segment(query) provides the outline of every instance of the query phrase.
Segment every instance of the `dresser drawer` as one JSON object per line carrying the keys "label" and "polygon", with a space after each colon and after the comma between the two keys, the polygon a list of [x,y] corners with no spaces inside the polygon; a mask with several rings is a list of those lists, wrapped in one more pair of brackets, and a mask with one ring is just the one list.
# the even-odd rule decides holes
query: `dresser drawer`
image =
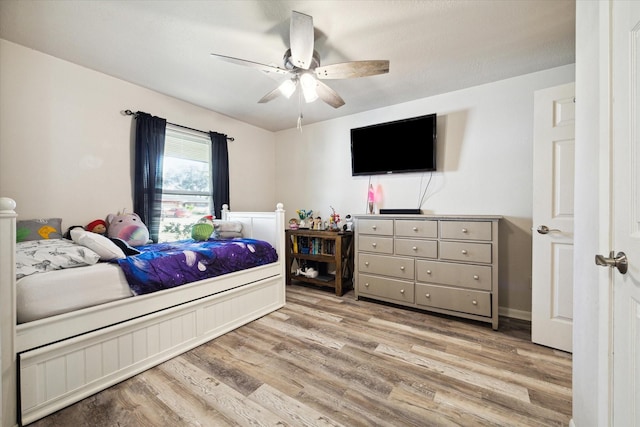
{"label": "dresser drawer", "polygon": [[434,261],[416,260],[416,281],[455,286],[490,291],[492,287],[492,267],[467,264],[458,264]]}
{"label": "dresser drawer", "polygon": [[492,245],[489,243],[454,242],[440,241],[440,258],[449,260],[488,263],[492,263]]}
{"label": "dresser drawer", "polygon": [[437,221],[433,220],[403,220],[395,220],[395,235],[398,237],[414,237],[437,238],[438,232]]}
{"label": "dresser drawer", "polygon": [[417,305],[450,310],[484,316],[491,317],[491,293],[487,292],[460,289],[434,285],[416,284],[415,296]]}
{"label": "dresser drawer", "polygon": [[399,280],[375,276],[360,274],[358,280],[358,290],[360,295],[389,299],[405,303],[414,303],[414,286],[413,282]]}
{"label": "dresser drawer", "polygon": [[414,260],[410,258],[407,258],[358,253],[358,271],[363,273],[378,274],[408,280],[414,280]]}
{"label": "dresser drawer", "polygon": [[425,240],[403,239],[395,239],[394,243],[395,245],[395,255],[412,256],[426,258],[438,258],[438,248],[437,241],[433,240]]}
{"label": "dresser drawer", "polygon": [[492,241],[492,223],[488,221],[479,222],[469,221],[448,221],[444,220],[440,222],[441,231],[440,235],[442,239],[476,240]]}
{"label": "dresser drawer", "polygon": [[358,251],[363,251],[389,254],[393,254],[393,237],[388,237],[368,236],[358,235]]}
{"label": "dresser drawer", "polygon": [[362,219],[357,221],[357,231],[359,234],[382,235],[387,235],[391,236],[394,232],[393,227],[393,219]]}

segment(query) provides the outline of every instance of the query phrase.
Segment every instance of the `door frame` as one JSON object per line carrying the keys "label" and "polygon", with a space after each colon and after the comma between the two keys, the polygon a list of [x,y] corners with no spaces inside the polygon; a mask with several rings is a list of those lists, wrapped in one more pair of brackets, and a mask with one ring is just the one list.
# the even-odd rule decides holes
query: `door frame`
{"label": "door frame", "polygon": [[614,0],[604,0],[596,2],[576,1],[576,167],[574,281],[573,394],[573,417],[571,424],[578,427],[595,425],[612,426],[611,324],[612,308],[612,285],[609,270],[595,266],[595,254],[607,254],[612,246],[611,193],[610,189],[612,168],[610,111],[611,85],[610,67],[611,63],[611,8],[615,7]]}

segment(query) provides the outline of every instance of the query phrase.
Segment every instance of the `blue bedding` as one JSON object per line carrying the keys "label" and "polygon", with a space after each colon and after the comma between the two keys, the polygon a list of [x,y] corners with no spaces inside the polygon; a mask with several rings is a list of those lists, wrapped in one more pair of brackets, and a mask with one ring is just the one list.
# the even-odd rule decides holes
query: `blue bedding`
{"label": "blue bedding", "polygon": [[125,275],[134,294],[140,295],[174,287],[204,279],[271,263],[277,261],[277,254],[274,248],[267,242],[259,240],[246,238],[237,238],[229,240],[222,240],[210,239],[206,241],[185,240],[140,246],[136,247],[140,254],[117,260]]}

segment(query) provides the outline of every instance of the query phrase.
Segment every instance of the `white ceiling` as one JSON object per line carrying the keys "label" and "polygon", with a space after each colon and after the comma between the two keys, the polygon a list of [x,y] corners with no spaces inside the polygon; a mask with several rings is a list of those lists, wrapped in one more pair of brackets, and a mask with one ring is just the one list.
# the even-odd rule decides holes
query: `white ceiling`
{"label": "white ceiling", "polygon": [[[223,114],[271,131],[293,128],[301,110],[305,125],[568,64],[575,63],[575,0],[376,0],[292,1],[276,0],[156,1],[0,0],[0,37],[5,39]],[[343,80],[325,80],[347,103],[337,110],[318,100],[310,104],[300,103],[297,94],[290,99],[280,98],[265,104],[257,104],[258,100],[277,86],[282,77],[214,59],[210,52],[282,67],[282,58],[288,44],[291,10],[312,15],[315,28],[315,45],[323,65],[358,60],[385,59],[390,60],[390,73],[382,75]],[[138,107],[124,104],[123,109]]]}

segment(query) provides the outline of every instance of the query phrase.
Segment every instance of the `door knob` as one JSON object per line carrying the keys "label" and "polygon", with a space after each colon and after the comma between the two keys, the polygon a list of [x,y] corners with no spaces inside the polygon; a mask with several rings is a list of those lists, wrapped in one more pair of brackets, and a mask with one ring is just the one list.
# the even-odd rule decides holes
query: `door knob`
{"label": "door knob", "polygon": [[614,256],[614,251],[611,251],[608,258],[602,255],[595,255],[595,261],[596,265],[600,266],[611,267],[616,267],[621,274],[626,274],[628,267],[628,260],[626,254],[623,252],[619,252]]}
{"label": "door knob", "polygon": [[550,229],[548,226],[544,225],[540,225],[537,229],[536,231],[540,234],[547,234],[550,232],[559,232],[562,230],[556,229]]}

